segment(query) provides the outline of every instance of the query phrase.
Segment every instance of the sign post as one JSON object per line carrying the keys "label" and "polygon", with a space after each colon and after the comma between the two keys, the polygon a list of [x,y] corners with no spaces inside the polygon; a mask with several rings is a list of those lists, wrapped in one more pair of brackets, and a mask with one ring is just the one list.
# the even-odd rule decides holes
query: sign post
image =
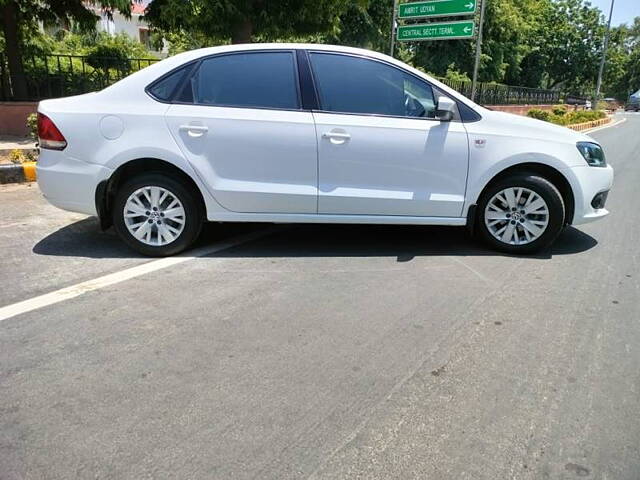
{"label": "sign post", "polygon": [[482,4],[480,14],[480,22],[478,31],[478,35],[476,41],[476,49],[474,67],[472,85],[471,100],[475,101],[476,92],[477,88],[477,81],[478,75],[479,65],[481,54],[482,37],[485,8],[486,0],[481,0]]}
{"label": "sign post", "polygon": [[433,0],[433,1],[405,3],[398,5],[398,18],[403,19],[429,18],[449,16],[470,15],[475,14],[477,5],[477,0]]}
{"label": "sign post", "polygon": [[472,38],[475,30],[473,20],[461,21],[437,23],[420,24],[399,26],[397,29],[397,39],[400,41],[415,41]]}
{"label": "sign post", "polygon": [[593,103],[592,104],[592,109],[597,111],[597,105],[599,98],[602,81],[602,78],[605,65],[607,49],[609,40],[610,33],[611,23],[615,0],[611,0],[610,12],[604,39],[601,61],[598,74],[596,86],[596,91]]}
{"label": "sign post", "polygon": [[482,2],[480,13],[480,22],[476,38],[476,47],[471,99],[475,99],[479,65],[481,55],[482,35],[486,0],[435,0],[410,2],[397,4],[398,0],[394,0],[391,51],[392,56],[394,46],[393,29],[396,28],[398,41],[452,40],[457,39],[472,39],[476,33],[475,19],[458,21],[436,22],[403,25],[395,27],[397,20],[431,19],[441,17],[456,17],[476,14],[478,2]]}
{"label": "sign post", "polygon": [[397,20],[398,8],[398,0],[393,0],[393,8],[391,28],[391,35],[390,56],[393,57],[394,55],[394,51],[396,34],[395,33]]}

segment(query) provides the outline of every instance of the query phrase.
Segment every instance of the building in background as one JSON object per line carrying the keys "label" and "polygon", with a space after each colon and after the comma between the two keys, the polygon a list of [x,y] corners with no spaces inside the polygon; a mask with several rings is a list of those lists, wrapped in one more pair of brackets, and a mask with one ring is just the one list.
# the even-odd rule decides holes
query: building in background
{"label": "building in background", "polygon": [[[142,19],[146,8],[151,0],[133,0],[131,6],[131,18],[127,18],[117,10],[112,13],[111,17],[99,6],[92,2],[85,2],[85,6],[93,12],[99,17],[96,26],[97,32],[104,32],[112,36],[123,33],[144,45],[147,49],[156,53],[162,57],[166,56],[168,48],[165,41],[161,50],[157,50],[151,41],[149,25]],[[54,36],[62,30],[71,31],[71,25],[65,21],[50,25],[40,25],[47,34]]]}
{"label": "building in background", "polygon": [[123,33],[143,44],[148,49],[161,54],[166,52],[166,46],[163,46],[162,51],[157,51],[151,43],[149,26],[141,19],[150,0],[133,0],[131,8],[131,18],[127,19],[118,11],[113,12],[111,18],[100,8],[93,4],[87,6],[101,18],[96,26],[98,31],[102,31],[112,35]]}

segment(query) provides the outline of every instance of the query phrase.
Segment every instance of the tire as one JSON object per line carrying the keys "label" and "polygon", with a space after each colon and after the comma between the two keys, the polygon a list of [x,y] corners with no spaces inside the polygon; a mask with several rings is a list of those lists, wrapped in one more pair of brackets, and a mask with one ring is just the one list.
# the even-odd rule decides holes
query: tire
{"label": "tire", "polygon": [[[161,172],[141,174],[132,178],[122,185],[116,193],[112,211],[113,225],[120,238],[132,249],[144,255],[158,257],[174,255],[190,247],[199,236],[203,224],[204,210],[196,192],[185,182],[172,178]],[[156,208],[150,200],[155,200]],[[125,217],[125,207],[128,213]]]}
{"label": "tire", "polygon": [[530,254],[538,252],[551,245],[563,229],[565,222],[565,208],[562,196],[556,187],[544,178],[532,173],[517,173],[500,180],[488,187],[482,195],[478,203],[476,223],[478,235],[494,249],[511,254]]}

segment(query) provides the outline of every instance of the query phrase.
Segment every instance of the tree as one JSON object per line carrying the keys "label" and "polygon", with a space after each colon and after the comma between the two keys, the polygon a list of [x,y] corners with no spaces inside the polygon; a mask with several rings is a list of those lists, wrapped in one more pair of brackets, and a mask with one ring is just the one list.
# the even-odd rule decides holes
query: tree
{"label": "tree", "polygon": [[[80,0],[0,0],[0,10],[2,14],[2,26],[5,42],[5,51],[14,95],[15,99],[26,99],[28,95],[26,80],[22,64],[23,49],[27,32],[37,27],[37,22],[41,21],[46,24],[58,22],[65,23],[73,23],[81,31],[93,30],[99,17]],[[115,9],[119,10],[123,15],[130,16],[131,5],[129,0],[102,0],[98,2],[109,15]]]}
{"label": "tree", "polygon": [[383,52],[388,51],[390,40],[391,20],[393,12],[393,1],[385,0],[369,0],[368,2],[358,1],[345,2],[346,6],[340,16],[337,28],[323,39],[330,43],[366,48]]}
{"label": "tree", "polygon": [[604,75],[603,90],[606,96],[614,97],[620,100],[626,100],[629,94],[640,89],[640,17],[636,17],[632,26],[622,25],[612,30]]}
{"label": "tree", "polygon": [[[481,81],[514,82],[520,77],[522,60],[535,48],[534,30],[542,12],[548,8],[551,0],[488,0],[483,31],[483,45],[479,76]],[[445,41],[424,42],[415,46],[415,63],[438,75],[444,76],[448,70],[457,70],[471,76],[473,69],[475,45],[474,40],[449,40]]]}
{"label": "tree", "polygon": [[[585,0],[487,0],[479,76],[480,80],[486,82],[496,82],[533,87],[561,88],[579,93],[593,86],[597,73],[605,24],[602,12]],[[412,63],[443,77],[449,69],[472,75],[475,42],[471,40],[449,40],[408,44],[407,49],[413,53]]]}
{"label": "tree", "polygon": [[627,71],[630,66],[628,63],[632,51],[628,46],[629,29],[625,24],[611,29],[604,72],[602,89],[605,97],[613,97],[624,100],[629,92]]}
{"label": "tree", "polygon": [[547,88],[556,88],[561,86],[577,93],[593,87],[597,75],[605,25],[601,11],[583,0],[554,0],[543,10],[533,34],[536,47],[524,61],[529,69],[523,73],[530,78],[537,78],[541,85]]}
{"label": "tree", "polygon": [[272,40],[286,37],[310,35],[328,32],[335,28],[340,14],[347,3],[341,0],[295,0],[281,1],[259,0],[154,0],[147,8],[145,19],[153,27],[162,32],[175,34],[186,32],[190,34],[201,35],[215,42],[224,42],[230,39],[232,43],[249,43],[255,38],[262,40]]}

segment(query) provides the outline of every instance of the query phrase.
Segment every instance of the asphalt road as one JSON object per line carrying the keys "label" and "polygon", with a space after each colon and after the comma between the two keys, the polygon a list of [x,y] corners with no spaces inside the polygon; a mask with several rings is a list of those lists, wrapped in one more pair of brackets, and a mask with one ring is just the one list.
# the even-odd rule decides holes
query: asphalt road
{"label": "asphalt road", "polygon": [[617,177],[607,205],[613,214],[601,222],[565,231],[552,250],[528,259],[497,254],[467,239],[463,229],[434,227],[209,225],[196,253],[203,256],[168,265],[134,255],[110,233],[99,233],[95,220],[57,210],[41,200],[36,186],[0,186],[0,307],[135,267],[150,266],[149,272],[99,288],[78,289],[76,296],[0,321],[0,478],[203,479],[546,479],[640,479],[640,282],[639,255],[640,115],[629,114],[625,123],[593,134],[604,146]]}

